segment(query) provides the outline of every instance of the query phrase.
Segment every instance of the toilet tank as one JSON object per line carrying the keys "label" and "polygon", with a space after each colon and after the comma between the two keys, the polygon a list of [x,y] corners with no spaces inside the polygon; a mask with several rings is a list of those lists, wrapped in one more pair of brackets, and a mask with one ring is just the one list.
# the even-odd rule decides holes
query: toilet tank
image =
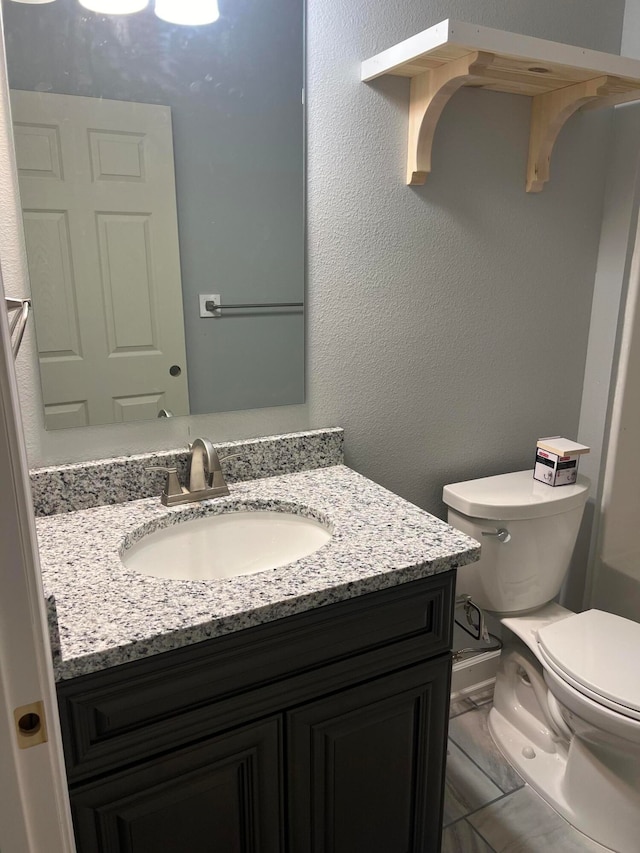
{"label": "toilet tank", "polygon": [[[449,508],[448,519],[450,524],[480,542],[483,548],[479,562],[458,569],[457,594],[468,593],[481,608],[503,614],[520,613],[538,608],[554,598],[559,592],[568,569],[589,491],[590,483],[586,477],[579,476],[575,484],[553,487],[534,480],[533,472],[528,470],[473,480],[444,486],[443,499]],[[507,531],[500,536],[490,535],[500,530]]]}

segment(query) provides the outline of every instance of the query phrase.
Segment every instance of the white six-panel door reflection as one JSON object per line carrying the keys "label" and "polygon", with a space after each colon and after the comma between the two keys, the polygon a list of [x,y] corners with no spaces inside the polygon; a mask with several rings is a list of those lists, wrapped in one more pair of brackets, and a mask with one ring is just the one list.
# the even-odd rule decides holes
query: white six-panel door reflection
{"label": "white six-panel door reflection", "polygon": [[155,418],[161,409],[170,409],[175,415],[189,414],[171,119],[169,107],[83,97],[12,90],[11,99],[20,188],[47,428],[93,425]]}

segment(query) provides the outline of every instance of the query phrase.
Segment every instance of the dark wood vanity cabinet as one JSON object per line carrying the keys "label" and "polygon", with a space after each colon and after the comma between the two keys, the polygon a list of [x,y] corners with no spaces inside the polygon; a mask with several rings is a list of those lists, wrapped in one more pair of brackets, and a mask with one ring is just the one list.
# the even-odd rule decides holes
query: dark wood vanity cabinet
{"label": "dark wood vanity cabinet", "polygon": [[58,694],[78,853],[312,853],[435,853],[439,850],[450,679],[450,646],[454,573],[449,572],[358,597],[58,684]]}

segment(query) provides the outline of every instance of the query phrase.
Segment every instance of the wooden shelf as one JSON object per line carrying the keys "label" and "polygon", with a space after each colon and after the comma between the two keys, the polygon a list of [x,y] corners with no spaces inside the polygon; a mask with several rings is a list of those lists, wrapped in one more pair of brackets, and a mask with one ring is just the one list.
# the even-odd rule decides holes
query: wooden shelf
{"label": "wooden shelf", "polygon": [[549,177],[549,165],[554,143],[563,125],[576,110],[597,108],[640,100],[640,61],[632,59],[450,20],[446,20],[362,62],[361,79],[366,82],[387,74],[411,78],[409,122],[408,185],[423,185],[431,169],[431,149],[438,120],[448,100],[462,85],[483,88],[493,91],[524,95],[532,98],[531,124],[526,186],[527,192],[540,192]]}

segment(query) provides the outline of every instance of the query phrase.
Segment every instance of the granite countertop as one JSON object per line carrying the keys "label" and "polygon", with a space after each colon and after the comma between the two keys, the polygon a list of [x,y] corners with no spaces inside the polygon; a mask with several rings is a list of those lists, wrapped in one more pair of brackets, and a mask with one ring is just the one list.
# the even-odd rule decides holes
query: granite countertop
{"label": "granite countertop", "polygon": [[[156,497],[36,519],[44,588],[48,602],[55,676],[58,681],[82,675],[363,594],[455,568],[479,559],[479,543],[341,464],[330,467],[232,484],[229,497],[166,509]],[[332,531],[332,539],[317,552],[286,566],[249,575],[210,581],[170,580],[154,578],[126,569],[120,559],[121,548],[151,529],[239,506],[251,509],[282,508],[323,521]]]}

